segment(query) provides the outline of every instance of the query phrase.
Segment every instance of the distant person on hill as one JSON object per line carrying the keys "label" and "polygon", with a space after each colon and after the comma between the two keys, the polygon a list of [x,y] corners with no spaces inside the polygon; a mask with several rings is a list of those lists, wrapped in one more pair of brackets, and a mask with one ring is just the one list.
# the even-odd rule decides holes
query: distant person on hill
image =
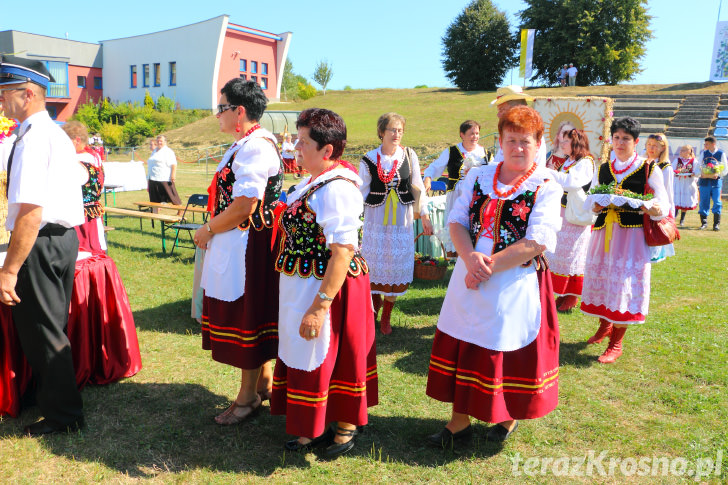
{"label": "distant person on hill", "polygon": [[575,86],[578,69],[571,63],[570,65],[569,63],[569,68],[567,69],[569,86]]}
{"label": "distant person on hill", "polygon": [[163,135],[159,135],[156,140],[158,149],[150,155],[147,161],[148,167],[148,187],[149,197],[151,202],[168,203],[179,205],[181,201],[175,186],[177,163],[176,155],[167,145],[167,138]]}
{"label": "distant person on hill", "polygon": [[[480,126],[475,120],[467,120],[460,125],[460,133],[461,142],[444,150],[438,158],[424,170],[424,180],[425,190],[430,191],[432,180],[440,177],[446,168],[448,177],[444,218],[445,222],[454,201],[457,197],[459,183],[466,175],[470,169],[487,163],[484,148],[478,144],[480,130]],[[449,231],[446,226],[443,231],[438,232],[438,236],[449,253],[455,250],[449,235]]]}
{"label": "distant person on hill", "polygon": [[720,228],[721,211],[722,205],[721,199],[722,179],[728,172],[728,166],[725,153],[716,147],[716,139],[712,136],[707,136],[704,141],[704,149],[701,155],[699,163],[694,166],[694,173],[699,177],[698,186],[700,196],[699,209],[699,214],[701,222],[700,230],[707,229],[707,220],[711,199],[713,202],[712,212],[714,217],[713,224],[713,230],[717,232]]}
{"label": "distant person on hill", "polygon": [[567,83],[568,64],[564,64],[560,71],[559,80],[560,80],[560,84],[562,87],[566,87]]}
{"label": "distant person on hill", "polygon": [[678,156],[673,161],[672,166],[675,176],[674,186],[675,206],[676,211],[681,211],[679,225],[683,226],[685,217],[687,211],[694,210],[697,206],[699,197],[698,194],[697,181],[694,173],[695,159],[692,145],[687,144],[679,148]]}
{"label": "distant person on hill", "polygon": [[[520,85],[511,85],[497,89],[496,98],[491,103],[491,105],[495,104],[497,108],[497,117],[500,119],[512,108],[520,105],[527,106],[527,101],[535,99],[531,96],[524,93]],[[536,158],[536,163],[540,166],[546,166],[546,161],[547,147],[545,139],[542,135]],[[503,151],[500,146],[492,162],[496,164],[504,161]]]}

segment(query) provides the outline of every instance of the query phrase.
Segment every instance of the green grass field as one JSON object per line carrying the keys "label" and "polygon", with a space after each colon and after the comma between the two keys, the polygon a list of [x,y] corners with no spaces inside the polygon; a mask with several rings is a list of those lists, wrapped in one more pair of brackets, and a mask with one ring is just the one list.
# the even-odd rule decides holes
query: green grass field
{"label": "green grass field", "polygon": [[[143,365],[140,374],[113,385],[87,387],[83,392],[88,427],[83,433],[34,439],[21,437],[22,427],[39,417],[36,407],[24,412],[19,419],[0,419],[0,480],[5,483],[138,482],[271,483],[427,482],[442,483],[527,483],[724,482],[728,481],[728,400],[726,305],[728,298],[728,227],[721,232],[697,231],[697,215],[691,212],[674,257],[653,267],[651,303],[647,323],[627,331],[624,355],[612,366],[595,362],[605,345],[588,346],[584,343],[597,327],[597,320],[577,312],[560,316],[561,340],[560,405],[553,413],[539,420],[521,422],[518,432],[501,448],[482,440],[486,423],[476,423],[476,439],[468,447],[445,451],[424,445],[424,437],[442,428],[449,415],[449,406],[424,396],[429,353],[446,284],[417,281],[393,310],[393,335],[377,339],[380,404],[370,410],[370,424],[351,454],[329,463],[313,454],[285,454],[282,447],[287,438],[284,418],[269,416],[267,403],[260,415],[237,427],[219,428],[211,418],[225,408],[237,391],[239,372],[215,362],[200,347],[200,327],[189,315],[194,250],[181,248],[172,257],[162,254],[159,232],[145,222],[143,234],[136,219],[110,217],[109,253],[115,260],[127,288],[139,336]],[[179,170],[178,189],[183,198],[204,191],[209,181],[202,167],[185,163]],[[447,101],[447,129],[432,136],[444,145],[451,142],[459,121],[469,116]],[[373,95],[370,113],[361,113],[361,127],[349,133],[362,139],[386,104]],[[132,208],[132,201],[147,199],[146,192],[118,193],[116,206]],[[492,93],[470,95],[445,92],[444,96],[486,102]],[[708,459],[720,461],[719,472],[697,478],[689,471],[707,473]],[[489,111],[475,102],[472,114]],[[349,96],[348,92],[327,94],[327,98]],[[588,469],[589,457],[598,458]],[[390,99],[404,97],[393,91]],[[577,469],[579,459],[588,460]]]}

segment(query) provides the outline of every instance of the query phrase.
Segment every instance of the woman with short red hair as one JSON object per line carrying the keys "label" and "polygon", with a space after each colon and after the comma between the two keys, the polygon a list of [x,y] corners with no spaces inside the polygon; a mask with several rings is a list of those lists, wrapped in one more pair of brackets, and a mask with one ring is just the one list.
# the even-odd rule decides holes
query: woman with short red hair
{"label": "woman with short red hair", "polygon": [[552,178],[550,172],[535,162],[543,130],[543,123],[539,114],[530,107],[514,107],[499,120],[500,143],[505,158],[501,164],[477,167],[470,170],[448,219],[452,240],[459,255],[440,314],[430,360],[427,395],[440,401],[452,403],[452,418],[441,431],[428,437],[428,441],[439,446],[452,446],[473,436],[469,417],[496,424],[489,429],[486,436],[489,441],[504,441],[517,428],[517,420],[538,418],[551,412],[558,403],[559,333],[550,274],[542,253],[547,250],[553,251],[561,224],[558,206],[563,190]]}

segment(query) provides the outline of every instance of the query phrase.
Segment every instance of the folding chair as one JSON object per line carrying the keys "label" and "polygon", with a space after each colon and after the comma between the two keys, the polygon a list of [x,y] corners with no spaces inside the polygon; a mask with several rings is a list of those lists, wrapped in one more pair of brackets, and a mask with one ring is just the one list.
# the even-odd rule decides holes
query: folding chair
{"label": "folding chair", "polygon": [[[192,194],[189,198],[181,219],[179,223],[169,225],[167,229],[176,229],[175,239],[170,254],[173,254],[175,247],[185,247],[193,249],[195,248],[193,237],[193,233],[203,225],[192,222],[188,222],[187,215],[189,207],[202,207],[206,208],[208,203],[208,194]],[[182,246],[179,242],[179,232],[182,230],[187,231],[191,242],[193,246]],[[203,216],[203,222],[205,219]]]}
{"label": "folding chair", "polygon": [[728,119],[728,110],[718,111],[718,118],[721,119]]}
{"label": "folding chair", "polygon": [[720,139],[728,138],[728,129],[726,128],[716,128],[713,133],[713,135],[717,138],[722,138]]}
{"label": "folding chair", "polygon": [[438,195],[442,195],[446,193],[447,189],[447,183],[441,180],[437,180],[431,182],[430,190],[428,195],[431,196]]}

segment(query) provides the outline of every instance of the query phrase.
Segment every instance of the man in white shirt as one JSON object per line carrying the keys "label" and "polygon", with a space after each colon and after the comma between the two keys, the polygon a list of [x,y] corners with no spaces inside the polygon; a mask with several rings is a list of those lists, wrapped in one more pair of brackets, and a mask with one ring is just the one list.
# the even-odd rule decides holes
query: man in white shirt
{"label": "man in white shirt", "polygon": [[77,235],[73,227],[84,221],[81,187],[73,177],[77,163],[72,143],[62,130],[53,122],[45,109],[45,94],[48,84],[54,81],[42,62],[10,56],[1,56],[0,61],[0,98],[7,116],[18,119],[21,124],[8,161],[8,212],[6,227],[12,233],[5,261],[0,273],[0,302],[12,307],[13,319],[22,348],[37,380],[36,399],[44,419],[25,428],[25,433],[32,436],[61,432],[75,431],[83,427],[83,404],[76,383],[70,344],[63,330],[67,325],[78,245]]}
{"label": "man in white shirt", "polygon": [[575,86],[576,77],[578,71],[576,67],[572,63],[570,64],[568,70],[567,68],[569,86]]}
{"label": "man in white shirt", "polygon": [[[523,92],[521,86],[515,85],[511,85],[497,89],[496,95],[496,99],[491,102],[491,105],[496,105],[497,109],[497,117],[500,118],[513,107],[521,105],[527,106],[527,101],[535,98]],[[544,136],[542,136],[540,145],[536,155],[536,162],[539,166],[546,167],[546,160],[547,150]],[[492,163],[497,164],[504,160],[502,149],[499,147]]]}

